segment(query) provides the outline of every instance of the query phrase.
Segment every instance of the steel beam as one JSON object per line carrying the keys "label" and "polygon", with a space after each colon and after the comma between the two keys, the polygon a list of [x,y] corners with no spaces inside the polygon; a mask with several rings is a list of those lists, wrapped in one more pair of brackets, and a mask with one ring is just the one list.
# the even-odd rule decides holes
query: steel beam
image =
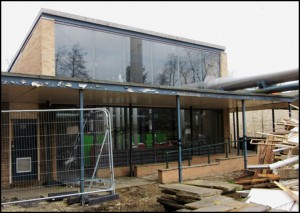
{"label": "steel beam", "polygon": [[177,126],[178,134],[178,167],[179,179],[179,183],[183,182],[182,181],[182,154],[181,145],[182,147],[181,141],[182,143],[181,134],[181,126],[180,122],[181,124],[180,109],[180,96],[176,96],[177,116],[178,128]]}

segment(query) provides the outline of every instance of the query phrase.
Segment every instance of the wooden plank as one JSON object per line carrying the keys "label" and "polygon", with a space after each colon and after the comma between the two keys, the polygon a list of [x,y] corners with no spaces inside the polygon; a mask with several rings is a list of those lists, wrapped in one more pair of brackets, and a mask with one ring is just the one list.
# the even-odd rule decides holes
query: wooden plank
{"label": "wooden plank", "polygon": [[268,178],[262,178],[254,179],[255,178],[251,179],[241,180],[235,181],[235,183],[240,184],[251,184],[260,183],[268,181],[270,181],[270,179]]}
{"label": "wooden plank", "polygon": [[275,184],[284,191],[295,201],[299,204],[299,199],[297,195],[295,194],[289,189],[282,184],[276,181],[274,181]]}
{"label": "wooden plank", "polygon": [[191,203],[185,204],[185,207],[189,209],[198,209],[209,205],[216,204],[220,203],[219,204],[234,200],[233,198],[219,195],[215,196],[208,198],[201,199],[200,201],[196,201]]}
{"label": "wooden plank", "polygon": [[252,188],[275,188],[276,186],[277,185],[272,182],[268,182],[266,183],[262,183],[258,184],[248,185],[243,186],[244,191],[245,190],[248,190]]}
{"label": "wooden plank", "polygon": [[200,180],[192,180],[194,181],[189,181],[182,183],[184,184],[196,186],[207,188],[219,189],[223,191],[223,193],[233,192],[237,190],[240,190],[244,187],[241,185],[237,184],[233,184],[222,181],[218,181]]}
{"label": "wooden plank", "polygon": [[182,184],[163,184],[159,185],[160,188],[176,192],[176,196],[179,196],[192,198],[196,198],[200,199],[204,197],[208,197],[216,195],[220,195],[222,192],[221,190],[215,189],[209,189],[207,188],[194,186]]}
{"label": "wooden plank", "polygon": [[272,180],[279,180],[280,178],[280,176],[276,174],[258,174],[258,178],[268,178]]}

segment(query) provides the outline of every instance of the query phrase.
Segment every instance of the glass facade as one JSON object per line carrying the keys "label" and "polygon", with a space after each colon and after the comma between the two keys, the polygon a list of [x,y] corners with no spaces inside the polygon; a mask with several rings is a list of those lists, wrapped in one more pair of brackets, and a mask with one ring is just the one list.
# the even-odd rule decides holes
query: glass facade
{"label": "glass facade", "polygon": [[[157,146],[167,143],[176,144],[178,139],[177,136],[177,115],[175,109],[142,108],[132,108],[132,140],[133,148],[137,148],[140,146],[151,148]],[[192,114],[189,109],[181,109],[181,116],[182,140],[183,145],[189,145],[193,142],[195,145],[200,144],[204,141],[208,142],[217,139],[223,138],[222,119],[222,110],[192,110]],[[114,149],[129,149],[129,132],[130,128],[129,119],[129,108],[111,107],[109,109],[112,116],[112,122],[113,130],[112,134],[114,143]],[[193,134],[193,141],[191,137]]]}
{"label": "glass facade", "polygon": [[[206,76],[220,77],[220,52],[204,50],[144,39],[78,27],[55,23],[55,45],[56,75],[61,76],[85,79],[104,80],[112,82],[128,82],[157,85],[178,86],[203,81]],[[149,155],[155,155],[155,162],[159,161],[163,162],[165,158],[164,150],[167,146],[176,149],[178,140],[177,135],[177,114],[176,109],[156,108],[131,108],[114,106],[116,107],[108,107],[112,117],[112,134],[114,154],[118,160],[118,165],[128,164],[130,144],[130,134],[132,138],[132,148],[137,151],[142,163],[147,160],[146,153],[140,150],[149,148]],[[187,147],[203,145],[203,141],[209,143],[216,138],[223,138],[222,110],[213,110],[181,109],[182,146]]]}
{"label": "glass facade", "polygon": [[74,77],[84,79],[105,80],[115,82],[129,82],[160,85],[177,86],[202,81],[208,74],[219,78],[220,72],[220,54],[216,52],[186,47],[122,35],[115,34],[62,24],[55,23],[55,46],[56,76]]}

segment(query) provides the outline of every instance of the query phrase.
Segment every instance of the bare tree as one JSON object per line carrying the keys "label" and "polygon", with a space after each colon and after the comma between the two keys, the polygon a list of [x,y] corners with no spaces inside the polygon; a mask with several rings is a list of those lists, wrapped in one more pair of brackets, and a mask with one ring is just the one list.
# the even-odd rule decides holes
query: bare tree
{"label": "bare tree", "polygon": [[168,59],[165,63],[163,71],[158,77],[158,81],[160,85],[164,85],[175,86],[177,81],[176,77],[177,63],[177,57],[174,53],[168,55]]}
{"label": "bare tree", "polygon": [[85,64],[87,62],[84,60],[84,56],[88,53],[84,52],[83,53],[83,48],[80,48],[78,43],[74,45],[73,45],[72,49],[68,52],[66,51],[65,47],[60,48],[56,53],[56,59],[55,57],[56,63],[56,69],[59,74],[64,76],[68,76],[76,78],[80,78],[85,79],[89,78],[88,71]]}

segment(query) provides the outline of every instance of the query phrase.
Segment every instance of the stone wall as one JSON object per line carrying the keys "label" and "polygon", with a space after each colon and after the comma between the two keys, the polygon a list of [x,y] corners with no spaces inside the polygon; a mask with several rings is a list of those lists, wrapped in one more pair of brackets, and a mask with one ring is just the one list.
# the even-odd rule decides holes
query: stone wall
{"label": "stone wall", "polygon": [[[262,137],[262,135],[256,132],[272,132],[272,110],[270,109],[268,110],[246,111],[246,136],[251,137]],[[285,118],[289,118],[288,110],[275,110],[274,113],[275,123],[280,122]],[[239,112],[239,137],[242,137],[243,133],[242,112]],[[230,136],[233,141],[233,116],[231,112],[230,114]],[[299,119],[299,111],[297,110],[292,110],[292,118]],[[275,129],[279,128],[280,126],[275,125]],[[235,115],[235,120],[236,118],[236,113]],[[235,121],[235,125],[237,125],[236,123]]]}

